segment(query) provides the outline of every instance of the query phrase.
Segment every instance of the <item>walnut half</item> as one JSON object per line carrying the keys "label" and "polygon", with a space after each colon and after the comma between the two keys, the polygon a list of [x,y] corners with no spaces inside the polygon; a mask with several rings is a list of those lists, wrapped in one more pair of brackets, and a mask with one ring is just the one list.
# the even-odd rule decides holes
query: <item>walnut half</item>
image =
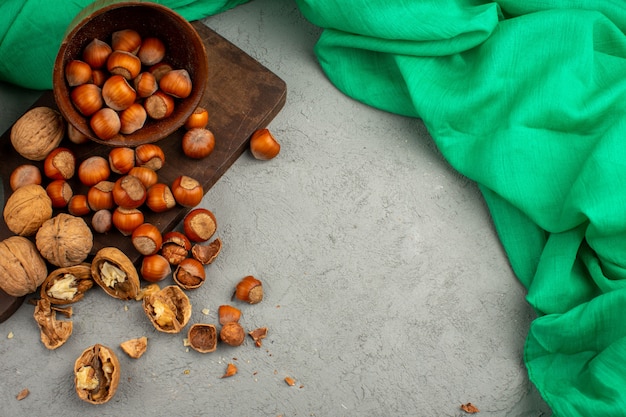
{"label": "walnut half", "polygon": [[75,390],[80,399],[93,404],[103,404],[110,400],[114,395],[118,387],[120,376],[120,364],[118,359],[113,350],[101,344],[96,344],[84,350],[80,357],[75,361],[74,372]]}
{"label": "walnut half", "polygon": [[90,264],[86,263],[81,264],[69,267],[54,269],[47,277],[41,286],[40,291],[41,297],[47,299],[53,304],[62,305],[73,303],[82,299],[86,291],[92,287],[93,283]]}
{"label": "walnut half", "polygon": [[115,298],[126,300],[135,299],[140,289],[140,283],[137,271],[131,260],[120,250],[114,247],[106,247],[99,250],[94,257],[91,264],[91,271],[94,281],[110,295]]}

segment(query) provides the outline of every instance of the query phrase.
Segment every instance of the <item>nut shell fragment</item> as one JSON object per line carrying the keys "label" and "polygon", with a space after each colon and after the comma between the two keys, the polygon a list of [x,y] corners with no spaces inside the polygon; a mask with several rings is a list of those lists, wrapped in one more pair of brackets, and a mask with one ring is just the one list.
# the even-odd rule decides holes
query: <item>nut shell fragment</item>
{"label": "nut shell fragment", "polygon": [[38,286],[45,280],[48,273],[45,261],[39,253],[34,243],[22,236],[12,236],[0,242],[0,288],[9,295],[16,297],[20,297],[35,292]]}
{"label": "nut shell fragment", "polygon": [[35,184],[30,184],[18,188],[9,197],[6,202],[3,213],[3,217],[7,226],[13,233],[23,236],[30,236],[35,234],[44,222],[50,219],[53,213],[52,202],[46,191],[41,185]]}
{"label": "nut shell fragment", "polygon": [[115,298],[126,300],[135,299],[140,289],[140,285],[139,276],[135,267],[131,260],[119,249],[115,247],[106,247],[99,250],[94,257],[91,264],[91,272],[94,280],[106,293]]}
{"label": "nut shell fragment", "polygon": [[238,368],[232,363],[228,363],[227,366],[225,373],[221,376],[221,378],[225,378],[233,376],[238,372]]}
{"label": "nut shell fragment", "polygon": [[86,259],[93,246],[93,235],[90,228],[82,218],[64,213],[60,213],[42,224],[36,235],[36,245],[42,256],[52,264],[59,267],[66,267],[80,264]]}
{"label": "nut shell fragment", "polygon": [[187,290],[199,288],[204,282],[206,278],[204,267],[201,262],[193,258],[186,258],[178,264],[173,274],[174,281],[182,288]]}
{"label": "nut shell fragment", "polygon": [[100,344],[96,344],[84,350],[75,362],[74,367],[74,380],[76,393],[81,400],[94,404],[102,404],[108,402],[114,395],[118,387],[121,372],[119,360],[112,349]]}
{"label": "nut shell fragment", "polygon": [[222,242],[220,238],[216,238],[210,243],[206,245],[200,244],[195,244],[192,248],[192,256],[199,261],[204,265],[211,264],[217,257],[222,247]]}
{"label": "nut shell fragment", "polygon": [[266,327],[261,327],[251,331],[248,333],[250,337],[254,340],[256,348],[257,347],[261,347],[262,345],[262,339],[263,339],[267,336],[268,328]]}
{"label": "nut shell fragment", "polygon": [[161,332],[170,333],[179,333],[187,324],[191,316],[191,304],[187,296],[179,286],[175,285],[170,285],[143,298],[143,309],[155,328]]}
{"label": "nut shell fragment", "polygon": [[195,350],[201,353],[208,353],[216,350],[218,337],[216,327],[211,324],[202,324],[196,323],[191,326],[188,331],[188,337],[189,345]]}
{"label": "nut shell fragment", "polygon": [[32,108],[20,117],[12,126],[10,136],[11,142],[16,151],[25,158],[30,160],[39,161],[44,160],[49,153],[58,146],[65,134],[66,128],[65,122],[61,114],[57,111],[49,107],[42,106]]}
{"label": "nut shell fragment", "polygon": [[121,349],[130,357],[136,359],[140,358],[144,354],[147,349],[147,341],[148,341],[147,337],[143,336],[143,337],[136,338],[125,341],[120,344]]}
{"label": "nut shell fragment", "polygon": [[40,294],[41,298],[47,299],[53,304],[60,305],[64,305],[76,302],[82,299],[86,291],[93,287],[93,281],[91,271],[91,265],[87,263],[81,263],[81,264],[68,267],[58,268],[52,271],[43,282],[40,289]]}
{"label": "nut shell fragment", "polygon": [[49,300],[45,299],[39,299],[34,310],[34,317],[39,327],[41,341],[45,347],[52,350],[57,348],[64,344],[72,334],[73,324],[71,321],[56,321],[56,313],[59,312],[71,316],[71,306],[65,310],[52,307]]}

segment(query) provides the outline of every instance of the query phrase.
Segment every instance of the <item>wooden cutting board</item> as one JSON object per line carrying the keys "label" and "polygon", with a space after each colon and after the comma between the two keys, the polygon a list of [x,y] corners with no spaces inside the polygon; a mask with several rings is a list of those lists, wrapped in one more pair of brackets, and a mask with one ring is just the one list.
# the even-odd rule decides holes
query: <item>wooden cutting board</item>
{"label": "wooden cutting board", "polygon": [[[179,176],[184,174],[200,181],[206,193],[236,160],[247,150],[251,134],[256,130],[267,126],[283,107],[286,99],[286,86],[284,81],[237,47],[200,22],[192,22],[206,46],[209,65],[209,78],[206,92],[200,105],[208,109],[210,116],[208,128],[215,134],[216,147],[210,156],[202,160],[191,160],[182,153],[180,142],[185,130],[180,129],[173,134],[157,143],[165,152],[166,162],[163,168],[158,171],[159,181],[169,185]],[[43,173],[43,163],[26,160],[15,152],[10,142],[10,129],[0,137],[0,175],[4,189],[3,206],[11,192],[9,178],[14,168],[25,163],[38,165]],[[92,255],[102,247],[113,246],[120,248],[137,264],[141,256],[134,248],[129,238],[115,230],[105,234],[94,233],[94,244]],[[168,212],[156,214],[144,209],[145,221],[154,224],[164,233],[175,228],[190,209],[178,206]],[[111,147],[93,142],[77,146],[65,138],[61,145],[74,151],[79,162],[93,155],[107,156]],[[12,297],[0,290],[0,323],[12,315],[23,302],[24,297]],[[51,91],[46,91],[32,107],[41,106],[57,108]],[[87,188],[75,180],[70,180],[74,194],[86,194]],[[2,219],[0,225],[0,241],[12,235]],[[90,223],[90,215],[84,219]],[[111,180],[118,178],[112,175]],[[47,185],[45,178],[43,186]]]}

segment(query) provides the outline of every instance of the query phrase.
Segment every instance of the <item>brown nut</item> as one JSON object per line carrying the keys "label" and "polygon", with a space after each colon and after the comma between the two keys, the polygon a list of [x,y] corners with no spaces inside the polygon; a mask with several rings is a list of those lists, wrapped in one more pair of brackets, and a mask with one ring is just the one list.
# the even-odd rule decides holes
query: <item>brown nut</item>
{"label": "brown nut", "polygon": [[220,340],[229,345],[234,346],[239,346],[244,343],[245,336],[245,332],[242,326],[238,322],[232,321],[223,325],[220,331]]}
{"label": "brown nut", "polygon": [[176,202],[169,186],[163,183],[155,183],[147,189],[147,196],[145,204],[149,208],[154,212],[159,213],[172,209],[176,204]]}
{"label": "brown nut", "polygon": [[149,143],[140,145],[135,148],[135,152],[136,166],[148,168],[154,171],[158,171],[165,163],[165,156],[164,152],[161,147],[155,144]]}
{"label": "brown nut", "polygon": [[144,354],[147,349],[147,345],[148,339],[144,336],[137,338],[131,339],[120,343],[120,348],[130,357],[134,359],[138,359]]}
{"label": "brown nut", "polygon": [[131,235],[134,230],[142,224],[144,223],[145,217],[142,211],[136,208],[132,209],[128,209],[120,207],[117,207],[112,214],[112,222],[116,229],[125,236]]}
{"label": "brown nut", "polygon": [[93,286],[90,263],[83,263],[74,266],[59,268],[55,269],[49,274],[40,287],[40,298],[49,300],[52,304],[59,305],[70,304],[81,300],[86,292]]}
{"label": "brown nut", "polygon": [[51,200],[51,204],[53,208],[65,208],[68,204],[73,195],[73,191],[69,183],[66,180],[60,179],[58,180],[54,180],[48,184],[46,188],[46,192]]}
{"label": "brown nut", "polygon": [[45,347],[52,350],[58,348],[66,342],[72,334],[73,324],[71,321],[56,321],[56,313],[59,312],[71,318],[72,313],[72,307],[61,308],[51,306],[50,301],[42,298],[38,300],[33,315],[37,323],[40,330],[40,338]]}
{"label": "brown nut", "polygon": [[198,242],[206,241],[213,236],[217,228],[216,218],[212,212],[208,209],[199,207],[192,210],[186,215],[183,221],[183,226],[185,234],[191,241]]}
{"label": "brown nut", "polygon": [[65,121],[59,112],[49,107],[35,107],[28,111],[15,122],[11,129],[10,136],[11,142],[16,151],[26,159],[38,161],[44,160],[49,153],[58,146],[65,134],[66,129],[66,125]]}
{"label": "brown nut", "polygon": [[21,187],[14,191],[9,197],[5,205],[3,215],[6,224],[10,231],[21,236],[31,236],[36,233],[43,223],[52,217],[52,202],[46,191],[41,185],[34,184],[30,184]]}
{"label": "brown nut", "polygon": [[22,164],[13,170],[10,176],[10,186],[12,191],[14,191],[18,188],[22,186],[30,184],[34,184],[41,185],[42,179],[41,171],[37,166],[30,164]]}
{"label": "brown nut", "polygon": [[97,211],[93,214],[91,222],[93,230],[98,233],[105,233],[111,230],[113,225],[112,222],[112,214],[110,210],[103,209]]}
{"label": "brown nut", "polygon": [[67,267],[79,264],[85,260],[89,254],[93,246],[93,235],[90,228],[82,218],[60,212],[57,216],[45,222],[37,232],[36,237],[36,244],[39,251],[44,258],[53,265],[60,267]]}
{"label": "brown nut", "polygon": [[217,346],[217,331],[215,326],[211,324],[204,324],[196,323],[189,328],[187,337],[190,347],[201,353],[209,353],[215,351]]}
{"label": "brown nut", "polygon": [[0,288],[8,294],[14,297],[20,297],[35,292],[38,286],[45,280],[48,273],[45,261],[39,253],[34,243],[25,237],[17,236],[12,236],[0,242]]}
{"label": "brown nut", "polygon": [[135,165],[135,158],[134,149],[129,147],[117,147],[110,150],[108,157],[110,167],[111,171],[117,174],[127,174]]}
{"label": "brown nut", "polygon": [[74,380],[76,393],[80,399],[92,404],[102,404],[108,402],[114,395],[118,387],[121,370],[119,361],[113,350],[101,344],[96,344],[84,350],[74,364]]}
{"label": "brown nut", "polygon": [[154,283],[164,280],[171,272],[171,266],[167,259],[161,255],[157,254],[151,254],[143,257],[140,270],[141,276],[145,281]]}
{"label": "brown nut", "polygon": [[193,258],[186,258],[179,263],[173,275],[174,281],[182,288],[187,290],[199,288],[204,282],[206,278],[204,267],[199,261]]}
{"label": "brown nut", "polygon": [[45,176],[53,180],[68,180],[74,176],[76,165],[76,158],[74,154],[70,149],[63,147],[58,147],[51,151],[44,160],[44,172]]}
{"label": "brown nut", "polygon": [[192,256],[199,261],[204,265],[211,264],[216,258],[221,250],[222,246],[222,242],[220,238],[217,238],[207,245],[195,244],[192,248]]}
{"label": "brown nut", "polygon": [[68,213],[74,216],[80,217],[85,216],[91,212],[88,202],[87,195],[81,194],[73,195],[70,199],[67,206]]}
{"label": "brown nut", "polygon": [[172,231],[163,235],[163,243],[161,249],[161,254],[173,265],[178,265],[182,260],[186,259],[191,248],[191,244],[188,238],[182,233],[176,231]]}
{"label": "brown nut", "polygon": [[143,204],[147,197],[146,187],[143,184],[139,178],[131,175],[124,175],[115,181],[112,193],[113,201],[120,207],[128,209],[132,209],[137,208]]}
{"label": "brown nut", "polygon": [[135,299],[140,289],[140,283],[138,273],[134,265],[127,255],[117,248],[113,247],[106,247],[99,250],[94,257],[91,264],[91,272],[94,280],[106,293],[115,298],[126,300]]}
{"label": "brown nut", "polygon": [[91,211],[95,212],[101,210],[112,210],[115,204],[113,197],[114,182],[106,180],[103,180],[91,187],[90,188],[87,194],[87,202]]}
{"label": "brown nut", "polygon": [[205,128],[191,128],[184,134],[181,142],[183,153],[188,157],[194,159],[201,159],[210,155],[213,151],[215,147],[215,138],[213,133],[209,130]]}
{"label": "brown nut", "polygon": [[239,322],[241,315],[241,311],[237,308],[233,306],[229,305],[220,305],[218,308],[218,312],[219,324],[223,325],[230,322]]}
{"label": "brown nut", "polygon": [[133,245],[141,255],[154,255],[160,250],[162,243],[162,237],[161,233],[157,227],[150,223],[143,223],[134,230],[131,237],[131,241]]}
{"label": "brown nut", "polygon": [[266,129],[260,129],[254,132],[250,141],[250,151],[255,158],[261,160],[267,160],[272,159],[278,155],[280,151],[280,145],[276,140],[269,130],[265,128]]}
{"label": "brown nut", "polygon": [[155,328],[159,331],[167,333],[179,333],[187,324],[191,316],[191,304],[187,296],[179,286],[171,285],[147,296],[143,300],[143,309]]}
{"label": "brown nut", "polygon": [[193,207],[199,204],[203,197],[204,193],[202,185],[195,179],[185,175],[181,175],[174,180],[171,185],[171,190],[177,203],[184,207]]}
{"label": "brown nut", "polygon": [[263,298],[264,293],[263,292],[262,282],[253,276],[245,276],[237,285],[233,297],[251,304],[255,304],[260,302]]}

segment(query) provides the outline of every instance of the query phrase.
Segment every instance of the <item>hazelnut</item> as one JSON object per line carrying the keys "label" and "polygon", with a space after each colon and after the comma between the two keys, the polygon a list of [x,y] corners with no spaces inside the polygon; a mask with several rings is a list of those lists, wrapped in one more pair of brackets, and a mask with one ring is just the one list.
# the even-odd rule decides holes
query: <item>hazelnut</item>
{"label": "hazelnut", "polygon": [[232,297],[252,304],[259,303],[263,298],[264,294],[263,291],[262,282],[253,276],[245,276],[236,286],[235,292]]}
{"label": "hazelnut", "polygon": [[213,236],[217,228],[216,219],[213,213],[208,209],[199,207],[191,210],[185,217],[183,221],[183,226],[185,234],[191,241],[198,242],[206,241]]}
{"label": "hazelnut", "polygon": [[13,170],[10,176],[10,186],[13,191],[20,187],[24,185],[31,184],[35,184],[40,185],[42,181],[42,177],[40,169],[36,166],[31,164],[22,164]]}
{"label": "hazelnut", "polygon": [[234,346],[239,346],[244,343],[245,336],[245,332],[243,328],[239,323],[235,321],[231,321],[223,325],[220,331],[220,340],[229,345]]}

